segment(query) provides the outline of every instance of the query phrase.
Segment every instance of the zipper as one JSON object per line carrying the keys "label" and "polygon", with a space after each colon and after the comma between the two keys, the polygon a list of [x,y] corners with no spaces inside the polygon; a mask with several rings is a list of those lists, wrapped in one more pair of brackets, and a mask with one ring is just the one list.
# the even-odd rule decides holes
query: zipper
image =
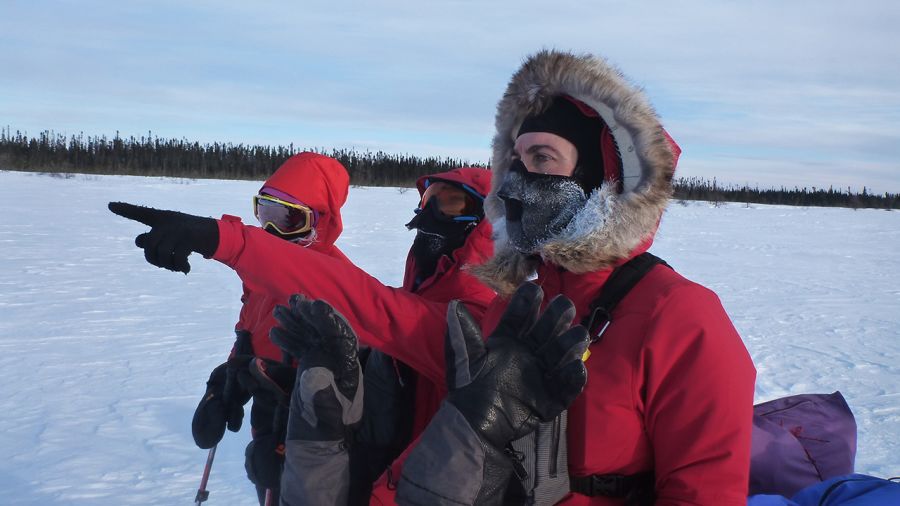
{"label": "zipper", "polygon": [[549,461],[549,469],[548,469],[550,478],[556,478],[558,474],[558,458],[561,433],[561,415],[553,419],[551,433],[551,443]]}

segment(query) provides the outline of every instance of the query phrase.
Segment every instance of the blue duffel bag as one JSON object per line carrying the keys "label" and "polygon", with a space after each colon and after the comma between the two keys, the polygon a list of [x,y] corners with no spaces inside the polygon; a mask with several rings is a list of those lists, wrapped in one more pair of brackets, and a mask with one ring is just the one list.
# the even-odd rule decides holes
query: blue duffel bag
{"label": "blue duffel bag", "polygon": [[832,478],[799,491],[790,499],[775,495],[759,495],[751,496],[748,500],[748,506],[877,506],[900,505],[900,483],[872,476],[859,474],[851,474]]}

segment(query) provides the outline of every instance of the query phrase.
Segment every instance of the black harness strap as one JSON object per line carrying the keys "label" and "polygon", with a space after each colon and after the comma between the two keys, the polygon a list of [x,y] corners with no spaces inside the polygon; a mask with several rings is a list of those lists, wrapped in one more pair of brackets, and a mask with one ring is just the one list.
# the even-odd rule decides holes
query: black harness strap
{"label": "black harness strap", "polygon": [[643,498],[648,491],[652,494],[654,487],[654,476],[653,472],[648,471],[631,475],[610,474],[575,477],[570,477],[571,491],[591,497],[599,496],[615,498],[627,498],[629,504],[644,504]]}
{"label": "black harness strap", "polygon": [[592,344],[600,339],[612,320],[611,316],[614,309],[630,290],[657,264],[661,264],[671,268],[665,261],[650,253],[646,252],[633,258],[615,269],[602,287],[599,295],[590,306],[590,311],[581,323],[589,330]]}
{"label": "black harness strap", "polygon": [[[618,304],[643,277],[658,264],[671,268],[665,261],[646,252],[635,257],[615,269],[603,286],[599,295],[590,306],[590,311],[581,323],[589,330],[592,344],[600,340],[612,321],[612,312]],[[612,474],[594,475],[570,478],[571,491],[590,497],[600,496],[626,499],[626,504],[652,504],[655,493],[654,475],[652,470],[631,475]]]}

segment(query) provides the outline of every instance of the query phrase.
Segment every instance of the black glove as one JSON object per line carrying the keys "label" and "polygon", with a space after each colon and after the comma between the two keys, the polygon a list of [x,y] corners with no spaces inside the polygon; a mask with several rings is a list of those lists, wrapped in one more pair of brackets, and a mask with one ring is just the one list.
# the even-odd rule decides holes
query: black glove
{"label": "black glove", "polygon": [[344,317],[324,301],[312,301],[299,295],[293,295],[290,300],[290,307],[276,306],[274,315],[280,326],[271,328],[270,339],[286,352],[299,360],[295,385],[291,401],[287,435],[287,440],[320,441],[341,441],[359,424],[362,416],[363,396],[356,335]]}
{"label": "black glove", "polygon": [[192,252],[196,252],[208,258],[212,256],[218,247],[219,239],[218,226],[215,219],[205,217],[201,217],[173,211],[161,210],[119,202],[109,202],[108,209],[116,214],[142,223],[151,227],[150,232],[138,235],[135,240],[135,244],[144,250],[145,258],[150,264],[173,271],[188,273],[191,269],[186,257]]}
{"label": "black glove", "polygon": [[259,487],[278,490],[284,462],[284,444],[278,434],[270,433],[256,435],[245,449],[245,468],[249,480]]}
{"label": "black glove", "polygon": [[236,373],[235,369],[229,369],[229,363],[219,365],[213,370],[207,383],[207,389],[194,414],[191,425],[193,438],[199,448],[208,449],[219,443],[223,436],[226,428],[236,433],[241,427],[244,414],[243,407],[250,398],[249,392],[243,390],[233,378]]}
{"label": "black glove", "polygon": [[[251,391],[254,399],[254,411],[252,421],[254,425],[253,439],[248,445],[245,451],[245,468],[249,479],[259,487],[278,491],[285,455],[284,441],[290,395],[294,383],[295,371],[291,365],[257,357],[236,356],[229,360],[241,364],[238,380],[242,387]],[[262,412],[256,408],[267,405],[272,406],[271,416],[255,418]]]}
{"label": "black glove", "polygon": [[483,342],[479,326],[463,305],[454,301],[448,310],[448,330],[445,346],[447,368],[448,402],[453,404],[483,441],[501,451],[512,441],[531,433],[540,422],[550,421],[568,407],[580,393],[586,381],[587,373],[581,358],[590,343],[587,331],[581,326],[570,327],[576,312],[572,302],[563,296],[556,296],[539,317],[543,291],[534,283],[525,283],[517,289],[494,332]]}

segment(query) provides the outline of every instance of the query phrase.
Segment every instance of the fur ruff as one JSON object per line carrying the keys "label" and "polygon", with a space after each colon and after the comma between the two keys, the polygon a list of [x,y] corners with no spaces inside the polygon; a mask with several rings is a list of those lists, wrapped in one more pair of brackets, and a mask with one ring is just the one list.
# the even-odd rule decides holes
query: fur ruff
{"label": "fur ruff", "polygon": [[534,273],[540,259],[519,253],[509,244],[505,229],[505,208],[496,194],[510,166],[516,134],[525,117],[543,112],[557,95],[566,94],[583,102],[598,112],[612,131],[622,162],[622,193],[617,192],[617,181],[605,181],[601,188],[591,193],[587,202],[563,231],[543,244],[537,252],[540,258],[574,273],[584,273],[608,268],[631,255],[633,251],[653,235],[671,196],[676,157],[656,114],[641,91],[629,83],[618,71],[603,60],[590,55],[578,55],[552,50],[544,50],[528,58],[512,78],[497,108],[492,164],[492,189],[485,202],[485,212],[494,229],[495,254],[489,261],[471,269],[483,282],[503,295],[511,293]]}

